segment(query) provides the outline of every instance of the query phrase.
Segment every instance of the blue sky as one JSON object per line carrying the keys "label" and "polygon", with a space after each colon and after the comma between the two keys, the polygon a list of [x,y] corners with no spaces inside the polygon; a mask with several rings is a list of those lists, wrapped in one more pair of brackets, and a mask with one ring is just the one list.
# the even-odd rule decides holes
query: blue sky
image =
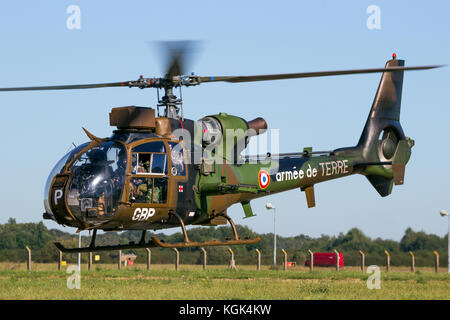
{"label": "blue sky", "polygon": [[[222,1],[132,1],[124,2],[102,1],[3,1],[0,5],[0,31],[2,51],[0,63],[0,87],[18,86],[110,82],[136,79],[139,75],[160,76],[163,70],[159,55],[148,47],[148,41],[194,39],[203,41],[203,49],[191,69],[200,75],[237,75],[376,67],[382,67],[394,51],[409,65],[450,64],[449,20],[450,5],[448,1],[421,2],[417,1]],[[277,208],[277,230],[282,235],[308,234],[312,236],[333,235],[358,227],[371,237],[400,239],[407,227],[441,235],[447,232],[447,221],[438,215],[440,209],[450,209],[448,160],[450,156],[447,125],[450,114],[448,98],[450,67],[428,71],[414,71],[405,74],[401,120],[405,133],[416,141],[403,186],[395,187],[391,196],[382,199],[363,176],[354,176],[315,185],[317,208],[307,209],[304,193],[295,190],[254,201],[252,205],[257,217],[244,220],[240,205],[231,206],[229,213],[237,223],[244,224],[258,232],[273,232],[273,215],[263,207],[270,200]],[[88,140],[80,128],[85,127],[97,136],[108,137],[112,131],[107,117],[112,107],[127,105],[155,106],[156,91],[114,88],[109,89],[0,94],[1,120],[0,132],[3,142],[0,171],[1,224],[14,216],[18,222],[41,221],[43,209],[43,190],[46,178],[54,165],[68,150],[72,142],[79,144]],[[248,119],[263,116],[271,128],[280,129],[280,152],[293,152],[311,146],[316,150],[326,150],[357,144],[381,75],[372,74],[240,84],[215,83],[183,90],[185,115],[193,120],[222,111]],[[81,10],[81,30],[68,30],[66,8],[77,4]],[[371,4],[380,7],[381,30],[369,30],[365,24],[369,16],[365,11]],[[49,228],[57,227],[56,223],[45,221]]]}

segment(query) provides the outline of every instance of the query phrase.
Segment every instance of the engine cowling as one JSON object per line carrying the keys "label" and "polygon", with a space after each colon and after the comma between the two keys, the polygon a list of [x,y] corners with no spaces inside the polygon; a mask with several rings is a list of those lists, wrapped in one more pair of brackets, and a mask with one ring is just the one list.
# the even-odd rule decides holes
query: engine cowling
{"label": "engine cowling", "polygon": [[200,120],[202,128],[202,146],[206,148],[216,155],[222,157],[228,161],[233,162],[237,159],[239,154],[247,147],[250,137],[264,133],[267,129],[267,123],[263,118],[259,117],[248,122],[242,118],[226,114],[227,113],[219,113],[221,114],[204,117]]}

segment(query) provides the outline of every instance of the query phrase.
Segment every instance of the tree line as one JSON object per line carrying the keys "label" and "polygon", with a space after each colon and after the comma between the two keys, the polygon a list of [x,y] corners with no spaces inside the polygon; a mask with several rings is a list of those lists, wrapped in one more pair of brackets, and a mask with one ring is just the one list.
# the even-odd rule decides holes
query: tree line
{"label": "tree line", "polygon": [[[281,264],[283,260],[282,248],[288,252],[288,261],[292,261],[299,265],[303,265],[308,257],[308,248],[314,252],[331,252],[335,249],[344,254],[344,265],[359,265],[360,261],[359,249],[366,254],[366,265],[385,265],[385,249],[391,254],[391,266],[407,266],[410,262],[409,250],[414,252],[416,257],[416,266],[432,266],[434,259],[433,250],[439,252],[441,264],[445,266],[447,259],[447,247],[448,235],[442,237],[408,228],[399,242],[392,240],[378,238],[374,239],[367,236],[359,229],[354,228],[345,233],[341,233],[337,236],[322,235],[316,238],[301,234],[297,236],[289,237],[277,236],[277,263]],[[48,229],[42,222],[36,223],[16,223],[15,219],[10,218],[8,222],[0,225],[0,261],[15,262],[24,262],[26,258],[25,245],[32,249],[32,258],[33,262],[52,263],[57,261],[59,253],[53,243],[60,242],[69,247],[78,247],[78,235],[55,229]],[[232,246],[237,264],[255,264],[256,258],[255,248],[261,250],[262,264],[269,265],[273,264],[273,233],[257,234],[247,227],[236,225],[238,232],[242,237],[247,236],[251,238],[259,236],[261,240],[256,244],[243,246]],[[191,241],[203,241],[217,239],[233,238],[231,227],[200,227],[187,230]],[[141,231],[125,231],[123,232],[107,232],[97,235],[96,245],[126,244],[130,241],[139,242],[141,235]],[[229,264],[229,254],[226,247],[207,247],[209,265]],[[180,248],[180,264],[201,264],[202,254],[200,248]],[[170,249],[152,248],[152,263],[174,263],[174,252]],[[100,255],[100,263],[117,263],[118,251],[94,253]],[[181,232],[170,235],[158,234],[159,238],[169,243],[184,241]],[[146,250],[140,249],[123,251],[123,253],[136,253],[138,263],[146,263]],[[62,259],[74,264],[77,260],[77,254],[64,254]],[[90,236],[82,235],[82,245],[87,246],[90,241]],[[82,253],[82,262],[86,264],[88,255]],[[156,234],[148,230],[147,239]]]}

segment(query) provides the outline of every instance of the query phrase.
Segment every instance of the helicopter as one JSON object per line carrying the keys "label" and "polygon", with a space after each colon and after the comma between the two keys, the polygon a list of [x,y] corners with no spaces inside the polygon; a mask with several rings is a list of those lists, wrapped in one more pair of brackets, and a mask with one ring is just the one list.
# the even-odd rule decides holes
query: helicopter
{"label": "helicopter", "polygon": [[[168,66],[164,77],[145,78],[141,75],[137,80],[107,83],[5,88],[1,91],[59,90],[117,87],[147,89],[157,89],[157,110],[149,107],[129,106],[113,108],[109,115],[110,125],[116,128],[110,137],[100,138],[83,128],[90,141],[76,147],[59,160],[51,172],[45,184],[43,218],[52,220],[61,225],[77,228],[77,232],[93,230],[90,245],[80,248],[67,248],[58,242],[54,244],[60,251],[73,253],[157,247],[168,248],[201,247],[255,244],[260,238],[241,238],[232,219],[227,214],[227,207],[240,202],[246,219],[254,216],[250,201],[258,198],[293,189],[299,189],[305,193],[308,208],[316,206],[314,184],[355,174],[363,174],[382,197],[390,195],[394,186],[404,184],[405,167],[410,158],[414,140],[405,136],[400,121],[400,111],[404,71],[434,69],[443,65],[407,66],[393,54],[383,68],[359,69],[243,76],[199,76],[193,73],[185,75],[184,64],[187,49],[183,45],[170,49]],[[238,83],[367,73],[381,73],[381,79],[366,122],[358,143],[354,146],[325,151],[314,151],[310,147],[296,152],[247,156],[242,155],[252,137],[265,133],[268,128],[267,122],[261,117],[248,121],[237,116],[224,113],[208,115],[197,121],[184,118],[183,101],[173,93],[175,88],[189,87],[215,82]],[[199,241],[191,241],[186,230],[187,225],[217,226],[230,223],[234,239]],[[95,244],[97,230],[109,231],[142,230],[140,241],[126,244],[99,246]],[[146,230],[159,230],[181,226],[184,242],[166,243],[155,236],[146,239]],[[165,91],[161,98],[159,91]]]}

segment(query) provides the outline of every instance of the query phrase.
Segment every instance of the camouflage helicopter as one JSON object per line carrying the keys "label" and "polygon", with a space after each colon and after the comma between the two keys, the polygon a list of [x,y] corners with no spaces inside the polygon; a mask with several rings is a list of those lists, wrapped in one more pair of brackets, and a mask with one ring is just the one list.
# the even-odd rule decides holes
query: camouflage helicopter
{"label": "camouflage helicopter", "polygon": [[[404,71],[432,69],[440,66],[424,66],[406,67],[403,60],[398,60],[395,55],[381,68],[247,76],[212,76],[184,75],[184,50],[181,45],[170,51],[170,62],[164,77],[146,78],[140,76],[138,80],[111,83],[7,88],[0,91],[55,90],[115,87],[157,88],[158,92],[157,116],[154,108],[131,106],[113,108],[109,116],[111,125],[117,128],[109,138],[99,138],[84,129],[90,141],[71,150],[55,165],[46,182],[44,195],[45,219],[51,219],[62,225],[78,228],[77,232],[84,230],[93,230],[90,246],[82,248],[67,248],[59,243],[54,243],[62,252],[85,252],[154,247],[169,248],[249,244],[258,243],[259,239],[240,238],[233,221],[226,213],[227,208],[236,203],[241,203],[246,218],[254,216],[250,203],[254,199],[293,189],[304,191],[308,208],[315,206],[314,184],[355,174],[363,174],[383,198],[391,193],[393,185],[403,185],[406,164],[409,160],[414,141],[404,135],[399,119]],[[342,75],[365,73],[383,73],[368,117],[357,145],[328,151],[314,151],[308,147],[299,152],[245,156],[241,155],[251,137],[265,132],[268,128],[266,121],[260,117],[250,121],[224,113],[206,116],[197,121],[184,118],[181,99],[174,94],[174,88],[188,87],[213,82],[235,83]],[[201,242],[190,241],[185,225],[215,226],[228,223],[232,226],[234,238]],[[111,231],[142,230],[140,242],[119,245],[99,246],[95,244],[97,230]],[[166,243],[154,236],[147,240],[145,231],[181,227],[185,241],[177,243]],[[159,96],[159,90],[164,90],[164,96]]]}

